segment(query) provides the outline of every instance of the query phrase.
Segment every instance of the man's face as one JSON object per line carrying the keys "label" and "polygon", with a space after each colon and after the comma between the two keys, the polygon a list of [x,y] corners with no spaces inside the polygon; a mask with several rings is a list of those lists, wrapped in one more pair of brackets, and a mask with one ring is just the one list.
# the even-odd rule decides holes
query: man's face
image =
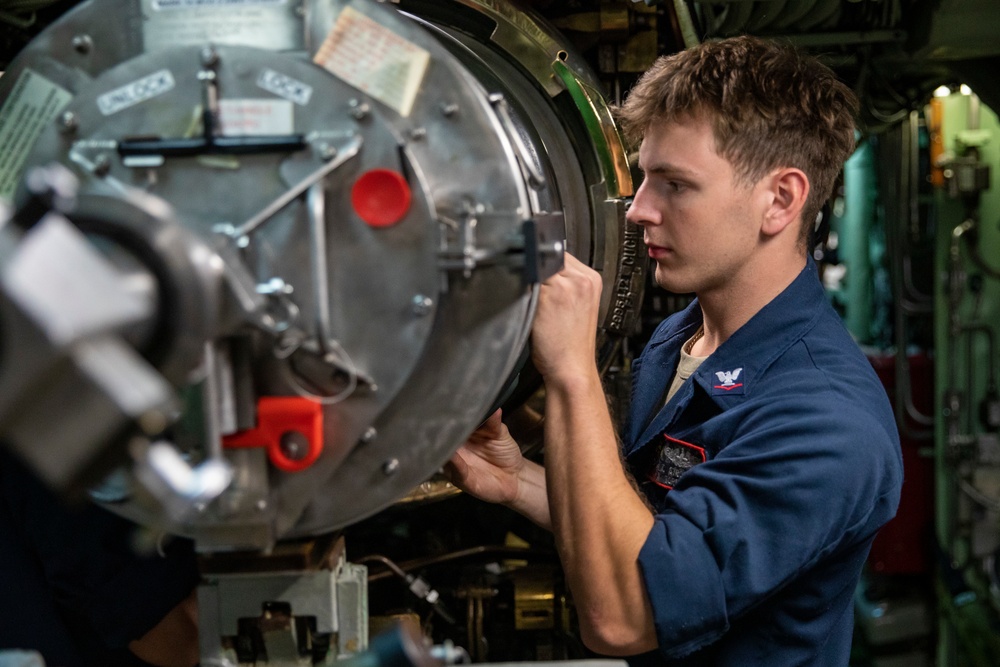
{"label": "man's face", "polygon": [[730,163],[716,152],[711,125],[706,119],[692,118],[677,122],[655,122],[647,129],[639,153],[639,165],[645,177],[627,214],[628,220],[644,227],[644,237],[655,264],[655,277],[660,286],[673,292],[706,294],[734,284],[760,240],[760,217],[764,200],[757,185],[746,186],[739,182]]}

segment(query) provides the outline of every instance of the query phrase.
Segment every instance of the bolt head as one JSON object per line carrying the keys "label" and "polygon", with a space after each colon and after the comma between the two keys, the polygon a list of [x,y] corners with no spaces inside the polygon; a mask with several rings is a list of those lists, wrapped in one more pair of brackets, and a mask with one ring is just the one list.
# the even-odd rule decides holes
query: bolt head
{"label": "bolt head", "polygon": [[434,303],[432,299],[424,295],[417,294],[419,295],[414,296],[411,303],[414,315],[421,317],[428,315],[432,310]]}
{"label": "bolt head", "polygon": [[308,438],[302,433],[298,431],[287,431],[281,435],[279,443],[282,453],[289,459],[295,461],[299,461],[305,458],[309,452],[309,445]]}
{"label": "bolt head", "polygon": [[75,51],[80,54],[84,54],[88,53],[92,50],[93,44],[92,38],[88,35],[82,34],[73,37],[72,44]]}
{"label": "bolt head", "polygon": [[71,111],[65,111],[60,117],[60,125],[65,132],[73,132],[77,130],[79,126],[79,122],[75,113]]}

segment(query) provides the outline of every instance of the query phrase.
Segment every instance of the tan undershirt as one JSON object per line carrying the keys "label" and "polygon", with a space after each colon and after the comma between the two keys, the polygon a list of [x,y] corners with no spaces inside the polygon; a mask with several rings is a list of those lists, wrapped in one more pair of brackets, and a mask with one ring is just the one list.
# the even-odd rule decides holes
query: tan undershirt
{"label": "tan undershirt", "polygon": [[699,357],[693,356],[689,353],[695,344],[703,335],[704,331],[701,326],[696,333],[682,346],[680,353],[680,358],[675,375],[666,396],[665,403],[669,401],[676,393],[687,379],[698,369],[707,356]]}

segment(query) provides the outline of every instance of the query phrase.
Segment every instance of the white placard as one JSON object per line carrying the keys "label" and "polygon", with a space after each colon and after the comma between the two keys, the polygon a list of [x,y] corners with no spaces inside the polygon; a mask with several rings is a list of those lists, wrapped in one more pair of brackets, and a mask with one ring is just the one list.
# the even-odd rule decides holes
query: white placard
{"label": "white placard", "polygon": [[143,11],[143,41],[146,52],[158,51],[183,46],[202,46],[206,44],[227,45],[244,44],[275,51],[304,50],[304,40],[302,16],[285,0],[141,0]]}
{"label": "white placard", "polygon": [[169,70],[163,69],[101,95],[96,100],[99,109],[103,115],[109,116],[161,95],[175,88],[175,80]]}
{"label": "white placard", "polygon": [[294,124],[292,103],[286,100],[266,99],[225,99],[219,101],[219,121],[222,135],[231,136],[250,135],[254,136],[269,135],[284,135],[293,134]]}
{"label": "white placard", "polygon": [[48,124],[52,122],[72,99],[73,95],[58,85],[29,69],[25,69],[20,75],[14,87],[0,111],[0,199],[11,200],[16,189],[26,160],[37,139]]}
{"label": "white placard", "polygon": [[301,106],[307,105],[313,93],[313,87],[289,76],[270,69],[263,69],[258,77],[257,84],[260,88],[291,101]]}
{"label": "white placard", "polygon": [[394,109],[403,116],[409,115],[430,61],[430,53],[350,6],[343,10],[315,56],[314,62],[354,86]]}

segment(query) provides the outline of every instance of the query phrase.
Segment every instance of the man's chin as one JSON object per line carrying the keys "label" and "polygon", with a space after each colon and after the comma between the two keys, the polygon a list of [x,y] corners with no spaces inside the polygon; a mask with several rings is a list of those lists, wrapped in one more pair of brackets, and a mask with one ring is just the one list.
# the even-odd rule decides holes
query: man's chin
{"label": "man's chin", "polygon": [[686,294],[694,292],[693,286],[692,286],[675,272],[665,270],[661,267],[657,266],[655,272],[655,281],[659,287],[667,291],[677,294]]}

